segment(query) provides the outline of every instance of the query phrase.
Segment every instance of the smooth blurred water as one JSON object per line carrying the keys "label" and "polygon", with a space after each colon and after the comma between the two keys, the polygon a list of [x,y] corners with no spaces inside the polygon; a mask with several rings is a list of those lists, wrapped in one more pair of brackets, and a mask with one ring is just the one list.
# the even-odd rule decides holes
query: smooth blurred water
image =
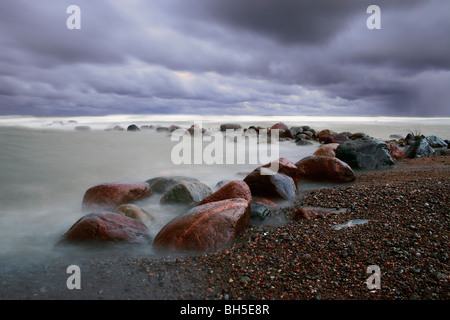
{"label": "smooth blurred water", "polygon": [[[269,127],[280,120],[289,125],[308,125],[317,130],[328,128],[336,131],[365,132],[373,136],[385,139],[391,134],[405,135],[410,131],[418,131],[426,135],[438,135],[445,139],[450,137],[450,119],[397,119],[359,118],[346,119],[301,117],[296,118],[252,117],[124,116],[53,118],[21,117],[0,117],[0,260],[45,257],[54,254],[54,245],[65,232],[84,214],[81,210],[81,202],[85,191],[92,186],[107,182],[130,180],[144,181],[160,175],[184,175],[194,177],[214,188],[220,180],[242,180],[246,174],[262,164],[186,165],[174,165],[171,159],[171,151],[177,142],[171,141],[169,133],[152,130],[142,130],[138,132],[118,131],[105,131],[117,125],[127,128],[130,124],[158,126],[176,124],[186,128],[197,121],[201,121],[204,128],[218,129],[220,123],[237,122],[243,126],[258,125]],[[159,205],[159,194],[138,204],[155,217],[156,221],[147,226],[154,237],[162,227],[179,213],[179,209]],[[318,147],[317,142],[310,146],[298,146],[291,142],[281,142],[279,155],[295,162],[313,153]],[[89,125],[90,131],[76,131],[75,126]],[[150,246],[141,250],[146,254],[154,254]]]}

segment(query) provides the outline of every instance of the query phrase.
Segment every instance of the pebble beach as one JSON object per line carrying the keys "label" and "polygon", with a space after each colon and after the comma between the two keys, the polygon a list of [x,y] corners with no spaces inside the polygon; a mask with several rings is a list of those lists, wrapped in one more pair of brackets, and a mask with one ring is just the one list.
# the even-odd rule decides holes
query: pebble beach
{"label": "pebble beach", "polygon": [[[213,252],[197,254],[163,254],[157,257],[100,255],[96,257],[75,257],[69,262],[78,264],[82,271],[82,290],[68,290],[66,285],[68,260],[56,260],[1,272],[1,299],[69,300],[73,299],[162,300],[447,300],[450,296],[448,277],[450,273],[448,261],[449,243],[449,228],[450,156],[435,156],[399,160],[395,167],[383,170],[356,173],[356,181],[349,183],[309,190],[294,202],[274,211],[273,216],[281,217],[288,222],[278,225],[261,225],[248,228],[226,248]],[[305,206],[327,208],[329,214],[310,219],[291,219],[298,209]],[[365,281],[371,276],[366,271],[370,265],[378,265],[380,272],[380,288],[370,290]],[[335,227],[355,219],[365,219],[367,223],[344,228]]]}

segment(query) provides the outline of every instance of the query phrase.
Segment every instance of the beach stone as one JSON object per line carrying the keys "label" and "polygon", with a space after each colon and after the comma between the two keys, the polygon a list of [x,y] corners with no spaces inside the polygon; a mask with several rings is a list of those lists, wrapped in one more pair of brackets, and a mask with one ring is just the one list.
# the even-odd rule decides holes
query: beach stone
{"label": "beach stone", "polygon": [[127,127],[127,131],[140,131],[139,127],[137,125],[133,124],[132,124]]}
{"label": "beach stone", "polygon": [[325,144],[332,144],[336,143],[340,144],[350,140],[347,136],[340,134],[332,134],[334,135],[330,135],[322,139],[322,142]]}
{"label": "beach stone", "polygon": [[74,130],[81,131],[88,131],[92,129],[88,126],[78,126],[74,128],[76,129]]}
{"label": "beach stone", "polygon": [[137,220],[118,213],[108,212],[89,213],[88,214],[79,219],[62,237],[62,242],[89,242],[93,241],[108,242],[144,243],[148,243],[151,239],[146,226],[141,222]]}
{"label": "beach stone", "polygon": [[152,216],[148,213],[138,206],[133,204],[123,204],[114,209],[114,212],[117,213],[122,214],[128,217],[139,220],[140,221],[146,223],[146,222],[154,220],[154,217]]}
{"label": "beach stone", "polygon": [[224,123],[226,124],[221,124],[220,127],[220,131],[225,131],[229,129],[234,130],[241,129],[241,125],[236,123]]}
{"label": "beach stone", "polygon": [[183,129],[179,126],[177,125],[171,125],[168,129],[169,132],[172,132],[179,129]]}
{"label": "beach stone", "polygon": [[272,214],[268,206],[265,205],[260,203],[252,203],[250,206],[250,219],[259,222],[263,221],[272,216]]}
{"label": "beach stone", "polygon": [[329,129],[324,129],[320,131],[319,131],[317,135],[318,141],[322,143],[331,136],[337,133]]}
{"label": "beach stone", "polygon": [[289,129],[288,128],[286,124],[282,122],[280,122],[275,124],[270,128],[272,129],[276,129],[285,131]]}
{"label": "beach stone", "polygon": [[217,250],[229,245],[232,240],[249,226],[250,222],[250,207],[249,202],[243,199],[236,198],[208,203],[192,208],[174,219],[164,226],[155,237],[153,244],[156,249],[160,249],[174,251],[191,251],[200,252]]}
{"label": "beach stone", "polygon": [[426,139],[429,144],[432,148],[443,148],[448,146],[448,145],[442,138],[432,135],[434,136],[427,136]]}
{"label": "beach stone", "polygon": [[208,196],[212,194],[211,188],[207,185],[201,182],[197,181],[185,181],[177,184],[164,193],[160,200],[161,205],[162,204],[187,205],[196,205],[203,199]]}
{"label": "beach stone", "polygon": [[394,161],[398,161],[398,160],[406,158],[406,155],[404,151],[396,146],[395,144],[391,143],[387,143],[388,149],[389,147],[389,152],[391,156]]}
{"label": "beach stone", "polygon": [[274,208],[278,207],[278,204],[272,200],[267,198],[261,197],[252,200],[254,201],[251,203],[258,204],[256,203],[261,204],[265,205],[265,206],[270,208]]}
{"label": "beach stone", "polygon": [[250,189],[247,184],[243,181],[239,180],[235,180],[228,183],[215,192],[201,200],[198,205],[201,205],[206,203],[218,201],[235,198],[242,198],[248,201],[248,202],[252,202],[252,197]]}
{"label": "beach stone", "polygon": [[304,140],[303,139],[298,137],[295,142],[297,144],[295,145],[301,146],[305,146],[314,144],[310,141]]}
{"label": "beach stone", "polygon": [[335,153],[337,148],[339,145],[339,143],[328,143],[330,144],[325,144],[320,146],[314,153],[313,155],[321,156],[334,157],[335,157]]}
{"label": "beach stone", "polygon": [[408,158],[417,158],[429,156],[434,155],[435,151],[428,142],[426,138],[420,138],[411,145],[405,150],[405,153]]}
{"label": "beach stone", "polygon": [[330,214],[330,210],[320,208],[312,207],[301,207],[301,208],[295,211],[292,218],[295,222],[296,221],[304,219],[308,220],[315,219],[319,217],[325,217]]}
{"label": "beach stone", "polygon": [[324,156],[310,156],[300,160],[295,164],[297,167],[297,178],[301,179],[317,181],[325,181],[343,183],[354,181],[356,178],[352,168],[344,162],[336,158]]}
{"label": "beach stone", "polygon": [[377,169],[395,164],[390,154],[389,149],[386,143],[375,138],[368,137],[358,139],[344,142],[345,143],[340,144],[336,150],[336,157],[345,162],[355,169],[365,169],[370,170]]}
{"label": "beach stone", "polygon": [[168,132],[169,130],[169,128],[167,127],[157,127],[156,130],[158,132]]}
{"label": "beach stone", "polygon": [[261,166],[252,172],[244,178],[244,182],[249,186],[253,196],[259,196],[273,198],[280,198],[282,199],[291,200],[295,198],[297,191],[297,187],[295,182],[291,177],[281,173],[276,173],[272,175],[261,175]]}
{"label": "beach stone", "polygon": [[146,181],[147,182],[154,193],[164,193],[166,192],[174,186],[182,182],[190,182],[194,181],[199,182],[199,180],[195,178],[191,177],[185,176],[165,175],[167,176],[163,176],[155,177]]}
{"label": "beach stone", "polygon": [[289,129],[293,138],[294,138],[298,137],[296,136],[303,133],[303,128],[298,126],[294,126]]}
{"label": "beach stone", "polygon": [[112,182],[98,185],[90,188],[85,192],[82,203],[82,207],[84,211],[101,210],[107,210],[111,211],[121,204],[132,203],[139,200],[150,197],[152,194],[149,184],[145,182],[129,181],[123,181],[121,182]]}

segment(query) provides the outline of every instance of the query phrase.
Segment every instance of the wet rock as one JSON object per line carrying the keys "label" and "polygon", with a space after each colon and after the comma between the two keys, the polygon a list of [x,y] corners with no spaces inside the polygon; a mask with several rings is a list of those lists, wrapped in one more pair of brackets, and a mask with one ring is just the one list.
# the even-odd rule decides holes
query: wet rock
{"label": "wet rock", "polygon": [[314,153],[313,155],[321,156],[334,157],[335,157],[335,153],[337,148],[339,145],[339,143],[328,143],[330,144],[325,144],[320,146]]}
{"label": "wet rock", "polygon": [[158,132],[168,132],[169,130],[169,128],[167,127],[157,127],[156,130]]}
{"label": "wet rock", "polygon": [[82,207],[84,211],[113,210],[118,206],[122,204],[132,203],[151,196],[152,192],[148,183],[144,182],[126,181],[121,182],[115,182],[102,184],[89,188],[85,193],[82,203]]}
{"label": "wet rock", "polygon": [[169,175],[165,176],[162,176],[153,178],[146,181],[149,185],[153,193],[164,193],[166,192],[174,186],[182,182],[190,182],[194,181],[199,182],[199,180],[195,178],[186,176],[178,176]]}
{"label": "wet rock", "polygon": [[336,157],[350,165],[352,168],[372,170],[381,168],[395,164],[390,154],[387,144],[377,139],[370,137],[364,137],[364,138],[348,141],[340,144],[336,150]]}
{"label": "wet rock", "polygon": [[331,136],[337,133],[329,129],[324,129],[317,133],[318,140],[321,144],[322,143]]}
{"label": "wet rock", "polygon": [[354,181],[356,178],[352,168],[347,164],[337,158],[322,156],[310,156],[300,160],[295,164],[297,168],[297,179],[301,179],[317,181],[325,181],[343,183]]}
{"label": "wet rock", "polygon": [[144,223],[154,220],[154,217],[138,206],[133,204],[123,204],[114,209],[114,212],[117,213],[122,214],[126,216],[140,221]]}
{"label": "wet rock", "polygon": [[175,185],[166,192],[163,195],[160,200],[161,205],[162,204],[187,205],[194,205],[198,204],[201,200],[208,196],[212,194],[211,188],[207,185],[201,182],[197,181],[185,181]]}
{"label": "wet rock", "polygon": [[221,124],[220,127],[220,131],[225,131],[229,129],[234,130],[241,129],[241,125],[236,123],[224,123],[226,124]]}
{"label": "wet rock", "polygon": [[308,220],[315,219],[319,217],[324,217],[330,214],[330,211],[319,208],[311,207],[302,207],[295,211],[292,218],[295,222],[296,221],[304,219]]}
{"label": "wet rock", "polygon": [[217,250],[229,245],[232,240],[249,226],[250,220],[250,207],[249,202],[243,199],[236,198],[209,203],[195,207],[182,214],[164,226],[156,236],[153,244],[156,249],[163,249],[173,251],[191,251],[200,252]]}
{"label": "wet rock", "polygon": [[179,126],[177,125],[171,125],[168,129],[169,132],[172,132],[179,129],[183,129]]}
{"label": "wet rock", "polygon": [[303,133],[303,128],[298,126],[293,126],[295,127],[291,127],[290,130],[291,133],[293,138],[297,138],[297,134],[298,135]]}
{"label": "wet rock", "polygon": [[426,138],[420,138],[420,139],[416,141],[405,150],[405,153],[408,158],[417,158],[429,156],[434,155],[435,151],[428,142]]}
{"label": "wet rock", "polygon": [[91,213],[84,216],[75,223],[62,237],[62,243],[79,242],[115,242],[138,243],[148,243],[151,239],[151,238],[145,225],[141,222],[137,220],[118,213],[106,212],[100,212],[98,213]]}
{"label": "wet rock", "polygon": [[248,201],[248,202],[252,202],[252,197],[250,189],[244,181],[236,180],[228,183],[215,192],[201,200],[198,206],[206,203],[218,201],[235,198],[242,198]]}
{"label": "wet rock", "polygon": [[263,204],[259,203],[253,203],[250,205],[251,217],[251,221],[256,221],[256,223],[261,222],[272,216],[272,214],[269,207]]}
{"label": "wet rock", "polygon": [[127,127],[127,131],[140,131],[139,127],[137,125],[133,124],[132,124]]}
{"label": "wet rock", "polygon": [[259,198],[253,200],[253,203],[257,204],[262,204],[269,208],[274,208],[278,207],[278,204],[272,200],[263,197],[259,197]]}
{"label": "wet rock", "polygon": [[337,143],[340,144],[350,140],[347,136],[340,134],[334,134],[323,138],[322,141],[325,144],[333,144]]}
{"label": "wet rock", "polygon": [[288,128],[286,124],[282,122],[280,122],[275,124],[270,128],[272,129],[276,129],[285,131],[289,129]]}
{"label": "wet rock", "polygon": [[80,131],[88,131],[92,129],[88,126],[77,126],[76,125],[75,130]]}

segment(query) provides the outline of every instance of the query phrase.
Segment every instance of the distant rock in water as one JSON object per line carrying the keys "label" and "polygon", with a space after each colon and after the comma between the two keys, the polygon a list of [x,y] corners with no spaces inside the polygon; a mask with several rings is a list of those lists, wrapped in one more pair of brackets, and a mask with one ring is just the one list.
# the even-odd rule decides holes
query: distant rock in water
{"label": "distant rock in water", "polygon": [[364,169],[369,170],[378,169],[395,164],[390,154],[389,149],[386,143],[377,139],[370,137],[364,137],[355,140],[347,141],[339,145],[336,151],[336,157],[350,165],[354,169]]}
{"label": "distant rock in water", "polygon": [[80,131],[88,131],[92,129],[88,126],[77,126],[76,125],[75,130]]}
{"label": "distant rock in water", "polygon": [[420,139],[416,141],[405,150],[405,153],[408,158],[417,158],[429,156],[434,155],[435,151],[431,146],[426,138],[420,138]]}
{"label": "distant rock in water", "polygon": [[113,210],[120,205],[134,202],[151,196],[152,192],[148,183],[142,182],[125,181],[123,182],[115,182],[102,184],[89,188],[85,193],[82,203],[82,207],[84,211]]}
{"label": "distant rock in water", "polygon": [[192,208],[174,219],[162,228],[156,236],[153,243],[154,247],[159,250],[182,251],[205,252],[219,250],[230,244],[232,240],[245,230],[250,225],[250,205],[248,201],[238,198],[212,202]]}
{"label": "distant rock in water", "polygon": [[226,131],[227,129],[238,130],[236,129],[241,129],[241,125],[236,123],[224,123],[226,124],[221,124],[220,126],[220,130],[222,131]]}
{"label": "distant rock in water", "polygon": [[74,243],[99,242],[110,242],[143,243],[149,243],[151,240],[147,227],[141,222],[137,220],[118,213],[106,212],[100,212],[98,213],[91,213],[84,216],[80,219],[64,234],[60,243]]}
{"label": "distant rock in water", "polygon": [[133,124],[132,124],[127,127],[127,131],[140,131],[139,127],[137,125]]}

